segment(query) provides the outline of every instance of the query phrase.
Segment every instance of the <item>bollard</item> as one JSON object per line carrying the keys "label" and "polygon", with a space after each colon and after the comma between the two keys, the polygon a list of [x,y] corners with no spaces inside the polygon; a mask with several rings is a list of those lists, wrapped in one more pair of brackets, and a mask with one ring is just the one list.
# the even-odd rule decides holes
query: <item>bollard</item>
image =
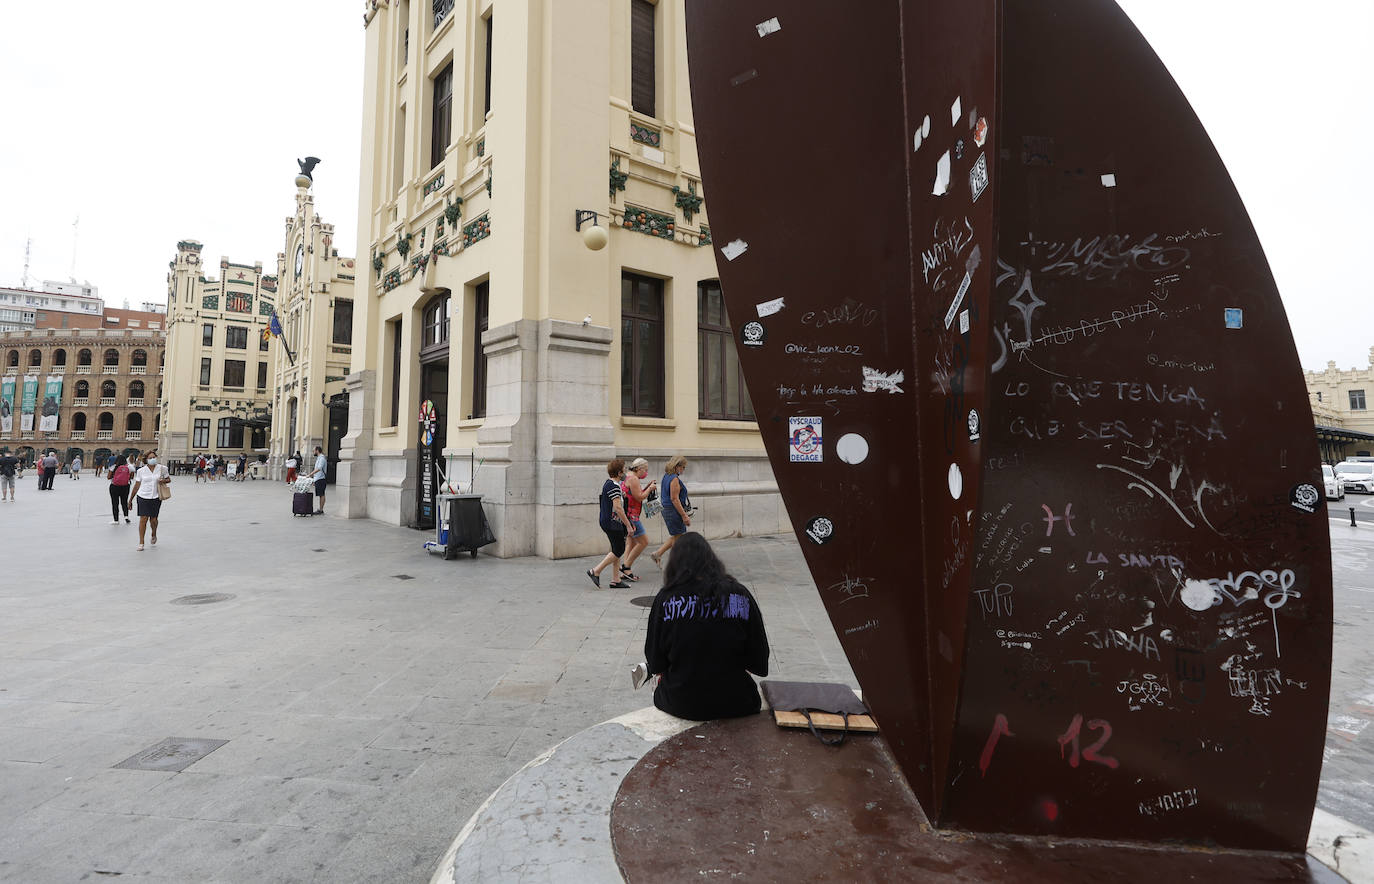
{"label": "bollard", "polygon": [[1356,528],[1356,522],[1355,509],[1353,506],[1349,508],[1350,512],[1351,526]]}

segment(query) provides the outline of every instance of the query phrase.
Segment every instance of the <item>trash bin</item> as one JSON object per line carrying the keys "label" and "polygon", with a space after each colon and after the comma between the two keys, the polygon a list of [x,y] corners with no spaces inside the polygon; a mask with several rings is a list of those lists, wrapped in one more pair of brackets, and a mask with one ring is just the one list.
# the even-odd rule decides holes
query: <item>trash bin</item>
{"label": "trash bin", "polygon": [[455,559],[460,552],[467,551],[474,559],[480,547],[495,542],[495,538],[485,517],[481,502],[482,494],[440,494],[438,502],[439,517],[436,521],[437,544],[443,551],[444,559]]}

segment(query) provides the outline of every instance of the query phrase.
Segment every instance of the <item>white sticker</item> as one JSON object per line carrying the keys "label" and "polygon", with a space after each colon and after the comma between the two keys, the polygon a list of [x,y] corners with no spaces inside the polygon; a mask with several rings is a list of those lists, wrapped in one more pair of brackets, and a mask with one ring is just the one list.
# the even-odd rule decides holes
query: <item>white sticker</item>
{"label": "white sticker", "polygon": [[862,389],[866,392],[878,392],[885,391],[891,394],[905,393],[900,384],[904,382],[904,371],[886,373],[866,366],[862,366],[863,380]]}
{"label": "white sticker", "polygon": [[641,152],[644,157],[654,162],[661,164],[665,163],[666,159],[664,152],[662,150],[645,145],[641,146]]}
{"label": "white sticker", "polygon": [[961,470],[957,464],[952,463],[949,469],[948,478],[949,490],[953,499],[959,499],[962,493],[963,487],[963,480]]}
{"label": "white sticker", "polygon": [[962,115],[961,97],[956,97],[956,98],[951,106],[951,126],[957,126]]}
{"label": "white sticker", "polygon": [[1103,187],[1112,188],[1116,186],[1116,179],[1114,174],[1109,173],[1101,175],[1101,180]]}
{"label": "white sticker", "polygon": [[773,17],[756,25],[756,27],[759,37],[765,37],[780,30],[781,26],[777,17]]}
{"label": "white sticker", "polygon": [[922,124],[914,134],[913,141],[913,150],[919,150],[923,142],[929,135],[931,122],[929,115],[925,115]]}
{"label": "white sticker", "polygon": [[779,297],[756,305],[757,314],[761,318],[769,316],[779,312],[785,306],[783,297]]}
{"label": "white sticker", "polygon": [[932,195],[941,196],[947,192],[950,178],[950,169],[951,163],[950,152],[946,151],[937,162],[936,178],[934,184]]}
{"label": "white sticker", "polygon": [[988,184],[988,176],[986,154],[981,154],[969,173],[969,182],[973,203],[977,200]]}
{"label": "white sticker", "polygon": [[971,284],[971,272],[966,272],[957,290],[953,300],[944,318],[944,323],[946,330],[950,327],[966,294]]}
{"label": "white sticker", "polygon": [[865,438],[857,434],[850,433],[841,436],[836,445],[836,454],[842,462],[852,465],[856,465],[865,461],[869,453],[869,446]]}
{"label": "white sticker", "polygon": [[736,239],[721,247],[721,254],[725,257],[727,261],[732,261],[747,251],[748,247],[748,243],[740,239]]}
{"label": "white sticker", "polygon": [[970,316],[970,312],[968,309],[964,309],[959,316],[959,328],[960,334],[965,334],[969,332],[971,325]]}
{"label": "white sticker", "polygon": [[1189,579],[1184,582],[1183,588],[1179,593],[1179,598],[1186,606],[1195,611],[1201,611],[1209,609],[1216,603],[1217,593],[1210,583],[1202,580]]}
{"label": "white sticker", "polygon": [[821,463],[823,458],[822,417],[789,417],[789,449],[790,461],[796,463],[800,462]]}

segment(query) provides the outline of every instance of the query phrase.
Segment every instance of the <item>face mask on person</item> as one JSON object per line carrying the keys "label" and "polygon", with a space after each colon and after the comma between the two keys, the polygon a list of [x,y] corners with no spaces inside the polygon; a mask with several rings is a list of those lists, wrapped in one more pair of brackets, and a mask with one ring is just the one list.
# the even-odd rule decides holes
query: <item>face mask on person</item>
{"label": "face mask on person", "polygon": [[149,457],[145,462],[151,466],[157,464],[158,460],[156,457]]}

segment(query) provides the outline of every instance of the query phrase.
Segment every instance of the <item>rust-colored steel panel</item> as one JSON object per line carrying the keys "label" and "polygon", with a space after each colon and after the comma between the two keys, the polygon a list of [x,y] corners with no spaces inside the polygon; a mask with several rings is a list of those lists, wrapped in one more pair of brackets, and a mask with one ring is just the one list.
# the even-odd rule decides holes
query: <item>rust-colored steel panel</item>
{"label": "rust-colored steel panel", "polygon": [[1312,417],[1283,307],[1253,229],[1223,165],[1183,95],[1124,14],[1109,0],[875,1],[840,13],[832,3],[692,0],[687,6],[694,113],[722,283],[765,445],[813,576],[857,676],[911,787],[938,826],[1303,850],[1320,768],[1330,667],[1331,582],[1328,534]]}

